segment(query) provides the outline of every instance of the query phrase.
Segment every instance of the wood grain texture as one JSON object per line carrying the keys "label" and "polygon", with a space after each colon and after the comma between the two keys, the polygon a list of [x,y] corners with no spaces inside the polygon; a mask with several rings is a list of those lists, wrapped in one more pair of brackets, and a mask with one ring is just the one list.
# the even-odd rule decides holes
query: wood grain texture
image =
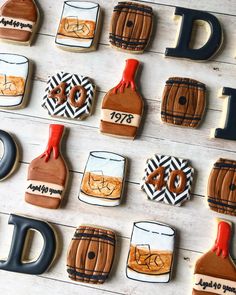
{"label": "wood grain texture", "polygon": [[[109,47],[109,27],[113,8],[117,1],[97,0],[103,10],[104,22],[98,51],[85,54],[68,53],[57,49],[54,43],[63,2],[62,0],[52,1],[41,0],[38,4],[43,12],[43,21],[33,47],[23,47],[5,44],[1,46],[1,51],[25,55],[33,61],[32,90],[27,108],[17,111],[0,111],[1,128],[12,133],[20,147],[20,166],[12,176],[0,184],[0,231],[2,238],[0,242],[0,256],[6,258],[11,240],[11,226],[7,226],[8,214],[19,213],[47,220],[53,223],[60,236],[61,251],[53,267],[42,276],[32,277],[0,271],[1,290],[5,294],[25,294],[29,290],[35,294],[52,294],[52,290],[63,295],[72,293],[91,294],[115,294],[142,295],[144,288],[147,295],[159,292],[166,295],[185,295],[191,293],[193,268],[196,260],[211,247],[215,237],[214,217],[227,217],[209,210],[207,203],[207,182],[212,166],[219,157],[236,160],[235,142],[209,138],[210,130],[219,126],[224,102],[218,98],[218,89],[224,86],[236,88],[236,62],[234,58],[236,50],[236,35],[235,26],[236,6],[234,1],[191,1],[191,6],[187,0],[162,0],[142,1],[153,8],[156,19],[154,26],[153,37],[145,53],[138,56],[119,52]],[[177,231],[177,238],[173,282],[162,285],[137,283],[126,278],[125,269],[128,253],[129,243],[133,222],[144,219],[161,221],[175,227]],[[70,172],[70,180],[61,209],[53,211],[24,203],[28,164],[44,150],[48,134],[48,123],[59,122],[66,125],[66,132],[62,147]],[[90,286],[70,281],[66,272],[66,252],[76,227],[86,223],[110,228],[118,233],[117,252],[109,280],[102,286]],[[121,139],[111,138],[99,134],[100,109],[102,100],[106,92],[119,82],[126,58],[138,58],[142,65],[137,78],[145,104],[144,118],[137,139],[133,142]],[[211,62],[199,63],[175,59],[165,59],[163,55],[165,48],[173,46],[179,24],[173,21],[174,5],[208,10],[215,14],[221,22],[225,33],[225,44],[223,50]],[[188,159],[196,171],[192,200],[179,208],[149,201],[140,189],[140,185],[146,160],[156,153],[160,153]],[[80,202],[78,198],[82,176],[90,150],[107,150],[123,155],[129,160],[124,196],[121,206],[114,208],[97,207]],[[80,74],[90,77],[98,87],[98,93],[93,115],[83,121],[50,118],[45,110],[41,107],[48,75],[54,74],[59,70]],[[165,82],[171,76],[188,77],[203,82],[208,88],[206,115],[200,127],[195,130],[187,129],[160,123],[160,104]],[[236,234],[235,229],[232,244],[232,256],[236,260]],[[198,38],[196,44],[201,44],[208,34],[202,33]],[[36,236],[32,256],[41,243]],[[235,224],[235,217],[226,216]]]}

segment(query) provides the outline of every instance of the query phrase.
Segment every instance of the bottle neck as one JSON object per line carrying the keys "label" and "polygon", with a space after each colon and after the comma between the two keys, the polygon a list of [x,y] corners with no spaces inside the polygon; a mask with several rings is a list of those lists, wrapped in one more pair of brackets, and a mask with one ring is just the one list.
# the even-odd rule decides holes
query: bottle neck
{"label": "bottle neck", "polygon": [[217,256],[221,256],[224,258],[228,257],[229,253],[229,249],[231,236],[231,227],[230,223],[224,221],[220,221],[218,225],[218,231],[216,240],[214,245],[212,251],[216,253]]}
{"label": "bottle neck", "polygon": [[123,74],[122,80],[125,81],[130,81],[135,79],[136,72],[139,65],[139,62],[137,60],[133,59],[128,59],[127,61],[126,59],[126,64]]}
{"label": "bottle neck", "polygon": [[54,159],[57,159],[59,157],[60,153],[60,144],[64,129],[64,127],[63,125],[55,124],[51,124],[49,128],[49,138],[47,146],[45,152],[39,157],[41,158],[45,158],[45,162],[48,162],[50,158],[52,151]]}

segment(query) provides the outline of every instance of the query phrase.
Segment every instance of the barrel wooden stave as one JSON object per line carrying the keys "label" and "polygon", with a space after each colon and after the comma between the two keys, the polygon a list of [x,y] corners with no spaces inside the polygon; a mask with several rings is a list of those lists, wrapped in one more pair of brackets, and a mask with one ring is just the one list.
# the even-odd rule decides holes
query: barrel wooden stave
{"label": "barrel wooden stave", "polygon": [[195,80],[187,78],[175,77],[171,77],[166,83],[164,90],[162,99],[161,114],[161,118],[163,122],[170,124],[177,125],[185,127],[189,127],[196,128],[200,123],[202,119],[204,112],[206,103],[205,86],[204,84]]}
{"label": "barrel wooden stave", "polygon": [[224,159],[219,159],[214,165],[209,177],[208,184],[208,202],[210,209],[217,212],[234,216],[236,216],[236,161]]}
{"label": "barrel wooden stave", "polygon": [[142,4],[138,4],[133,2],[119,2],[115,7],[113,12],[110,29],[110,35],[109,37],[111,45],[120,49],[136,52],[143,52],[149,41],[151,35],[153,22],[153,15],[152,8],[148,6]]}
{"label": "barrel wooden stave", "polygon": [[80,226],[76,231],[72,241],[69,247],[67,257],[67,270],[69,277],[73,280],[82,282],[87,283],[98,284],[102,284],[107,278],[111,269],[114,257],[115,249],[115,235],[113,231],[87,226]]}

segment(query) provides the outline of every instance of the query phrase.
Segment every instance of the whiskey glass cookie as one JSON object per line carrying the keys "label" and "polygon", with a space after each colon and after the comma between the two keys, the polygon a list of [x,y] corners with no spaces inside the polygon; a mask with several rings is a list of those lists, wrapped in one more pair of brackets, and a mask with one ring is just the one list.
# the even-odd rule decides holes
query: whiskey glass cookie
{"label": "whiskey glass cookie", "polygon": [[109,152],[94,151],[90,153],[89,158],[87,162],[82,181],[79,197],[80,200],[90,204],[105,206],[116,206],[120,204],[123,192],[125,180],[126,162],[126,158],[117,154]]}
{"label": "whiskey glass cookie", "polygon": [[42,106],[48,110],[48,114],[52,116],[65,118],[72,119],[83,119],[91,114],[93,108],[93,104],[95,99],[95,91],[96,87],[92,83],[89,78],[81,75],[73,74],[62,72],[58,72],[58,73],[48,78],[47,86],[43,100]]}
{"label": "whiskey glass cookie", "polygon": [[60,152],[60,142],[63,135],[64,127],[63,125],[53,124],[50,125],[49,136],[48,144],[46,150],[43,154],[32,161],[29,166],[28,171],[27,184],[27,188],[25,194],[25,200],[26,202],[36,206],[52,209],[57,209],[60,205],[67,186],[68,169],[64,160]]}
{"label": "whiskey glass cookie", "polygon": [[175,236],[175,230],[169,226],[165,224],[152,221],[141,221],[139,222],[135,222],[133,226],[133,230],[131,238],[130,247],[127,264],[126,273],[127,277],[134,280],[153,283],[168,283],[170,280],[173,263]]}
{"label": "whiskey glass cookie", "polygon": [[12,43],[20,44],[25,45],[30,45],[37,29],[38,24],[39,20],[39,13],[38,9],[34,0],[8,0],[0,7],[0,40]]}
{"label": "whiskey glass cookie", "polygon": [[188,160],[182,159],[171,156],[159,155],[157,154],[147,161],[146,165],[143,179],[141,185],[141,189],[144,190],[147,195],[149,200],[160,202],[176,206],[181,206],[183,202],[184,202],[190,199],[190,195],[193,178],[194,169],[190,166]]}
{"label": "whiskey glass cookie", "polygon": [[134,53],[143,53],[149,42],[151,36],[153,23],[153,11],[151,7],[135,2],[119,2],[114,8],[110,28],[109,39],[111,46],[117,49]]}
{"label": "whiskey glass cookie", "polygon": [[161,117],[162,121],[169,124],[176,125],[183,127],[188,127],[197,128],[201,122],[203,117],[206,105],[206,89],[205,84],[192,79],[179,77],[170,77],[166,82],[162,98],[161,111]]}
{"label": "whiskey glass cookie", "polygon": [[103,284],[107,279],[111,270],[115,254],[116,240],[115,233],[111,230],[93,226],[87,225],[82,225],[78,228],[77,228],[72,240],[68,249],[67,256],[67,271],[70,279],[76,281],[85,283],[98,284]]}
{"label": "whiskey glass cookie", "polygon": [[61,18],[55,41],[56,45],[60,48],[66,50],[79,52],[96,50],[97,45],[99,36],[100,24],[100,8],[99,4],[93,2],[85,1],[65,1]]}
{"label": "whiskey glass cookie", "polygon": [[26,105],[29,83],[29,59],[21,55],[16,54],[0,53],[0,108],[5,109],[15,109],[22,108]]}

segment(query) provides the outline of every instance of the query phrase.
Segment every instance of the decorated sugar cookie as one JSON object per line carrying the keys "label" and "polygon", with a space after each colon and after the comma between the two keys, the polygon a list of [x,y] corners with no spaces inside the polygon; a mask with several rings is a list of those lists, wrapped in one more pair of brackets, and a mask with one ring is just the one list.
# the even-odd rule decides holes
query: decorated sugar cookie
{"label": "decorated sugar cookie", "polygon": [[118,137],[133,139],[135,138],[141,119],[143,111],[143,101],[141,97],[136,88],[135,81],[135,74],[139,64],[138,60],[132,59],[128,59],[126,62],[126,66],[123,75],[122,79],[119,84],[108,92],[103,99],[102,106],[102,116],[100,124],[100,130],[102,133]]}
{"label": "decorated sugar cookie", "polygon": [[109,38],[111,46],[117,48],[117,49],[134,53],[142,53],[148,44],[150,39],[152,30],[153,22],[153,13],[152,8],[146,5],[140,4],[136,2],[119,2],[114,8],[112,17],[111,22]]}
{"label": "decorated sugar cookie", "polygon": [[0,108],[13,109],[23,108],[26,105],[29,75],[29,61],[26,57],[16,54],[0,53]]}
{"label": "decorated sugar cookie", "polygon": [[100,8],[99,4],[93,2],[87,1],[65,1],[60,22],[58,29],[55,42],[58,47],[65,50],[81,52],[82,51],[89,51],[96,50],[97,45],[99,36],[100,26]]}
{"label": "decorated sugar cookie", "polygon": [[205,84],[192,79],[187,78],[175,77],[170,77],[166,82],[166,83],[162,98],[161,113],[161,118],[163,122],[180,126],[196,128],[200,123],[203,117],[204,112],[206,104],[206,89]]}
{"label": "decorated sugar cookie", "polygon": [[122,196],[125,179],[126,162],[126,158],[115,153],[95,151],[90,153],[89,158],[87,162],[80,190],[79,199],[87,203],[92,204],[106,206],[116,206],[120,204]]}
{"label": "decorated sugar cookie", "polygon": [[0,10],[0,40],[8,42],[11,42],[24,45],[30,45],[34,36],[35,32],[36,32],[39,19],[39,14],[38,9],[34,0],[6,0]]}
{"label": "decorated sugar cookie", "polygon": [[98,284],[103,284],[109,276],[113,262],[115,253],[116,241],[115,233],[110,230],[92,226],[82,225],[76,231],[69,247],[67,254],[67,271],[70,279],[76,281],[85,283]]}
{"label": "decorated sugar cookie", "polygon": [[208,294],[229,295],[234,295],[236,292],[236,266],[231,257],[229,253],[230,249],[231,229],[231,223],[223,220],[218,220],[218,232],[216,240],[214,245],[212,249],[202,256],[196,263],[194,273],[193,291],[192,295],[204,295]]}
{"label": "decorated sugar cookie", "polygon": [[221,158],[215,163],[210,175],[208,182],[208,202],[210,209],[217,212],[231,215],[236,216],[236,161],[234,160],[223,159]]}
{"label": "decorated sugar cookie", "polygon": [[175,236],[175,229],[165,224],[152,221],[142,221],[134,223],[131,239],[126,271],[127,277],[133,280],[154,283],[168,283],[171,278],[171,274],[173,263]]}
{"label": "decorated sugar cookie", "polygon": [[72,119],[82,119],[90,115],[92,111],[93,104],[95,96],[95,87],[92,83],[89,78],[79,75],[60,72],[55,75],[49,77],[42,106],[48,110],[49,115],[54,116],[62,117]]}
{"label": "decorated sugar cookie", "polygon": [[18,149],[16,144],[14,140],[10,134],[2,130],[0,130],[0,142],[2,143],[3,149],[3,153],[0,152],[0,181],[5,179],[9,176],[11,175],[15,168],[18,160]]}
{"label": "decorated sugar cookie", "polygon": [[224,109],[223,113],[225,116],[222,121],[223,123],[221,127],[214,130],[214,137],[217,138],[225,139],[230,140],[236,140],[236,127],[235,129],[236,123],[236,89],[227,87],[223,87],[221,98],[227,99]]}
{"label": "decorated sugar cookie", "polygon": [[[49,268],[55,257],[57,250],[57,244],[56,235],[52,227],[47,222],[24,216],[14,214],[10,214],[8,224],[14,225],[14,230],[10,249],[9,254],[6,260],[0,260],[0,270],[29,274],[34,275],[39,275],[45,272]],[[38,257],[32,260],[28,261],[23,261],[22,258],[30,249],[31,242],[33,241],[28,238],[30,232],[38,232],[42,236],[43,240],[43,246],[41,252]]]}
{"label": "decorated sugar cookie", "polygon": [[68,173],[68,169],[64,160],[60,152],[60,142],[63,134],[64,126],[62,125],[50,125],[49,139],[47,147],[44,153],[40,156],[35,159],[30,163],[28,171],[27,183],[27,187],[25,195],[25,201],[30,204],[46,208],[53,209],[57,209],[60,205],[66,188]]}
{"label": "decorated sugar cookie", "polygon": [[[180,7],[175,7],[175,18],[182,18],[178,37],[177,42],[175,48],[166,48],[165,57],[176,57],[189,59],[194,60],[208,60],[216,54],[220,48],[223,42],[223,33],[220,22],[214,15],[202,10],[196,10]],[[206,28],[208,32],[210,28],[208,40],[206,41],[204,45],[199,48],[194,48],[192,44],[194,39],[193,38],[193,34],[196,25],[203,25],[201,24],[207,25]]]}
{"label": "decorated sugar cookie", "polygon": [[141,187],[146,193],[149,199],[157,202],[161,202],[172,205],[179,206],[184,202],[190,199],[191,186],[192,184],[194,169],[190,166],[188,161],[184,159],[178,158],[171,156],[160,155],[156,154],[156,155],[147,161],[145,169],[144,177],[142,182]]}

